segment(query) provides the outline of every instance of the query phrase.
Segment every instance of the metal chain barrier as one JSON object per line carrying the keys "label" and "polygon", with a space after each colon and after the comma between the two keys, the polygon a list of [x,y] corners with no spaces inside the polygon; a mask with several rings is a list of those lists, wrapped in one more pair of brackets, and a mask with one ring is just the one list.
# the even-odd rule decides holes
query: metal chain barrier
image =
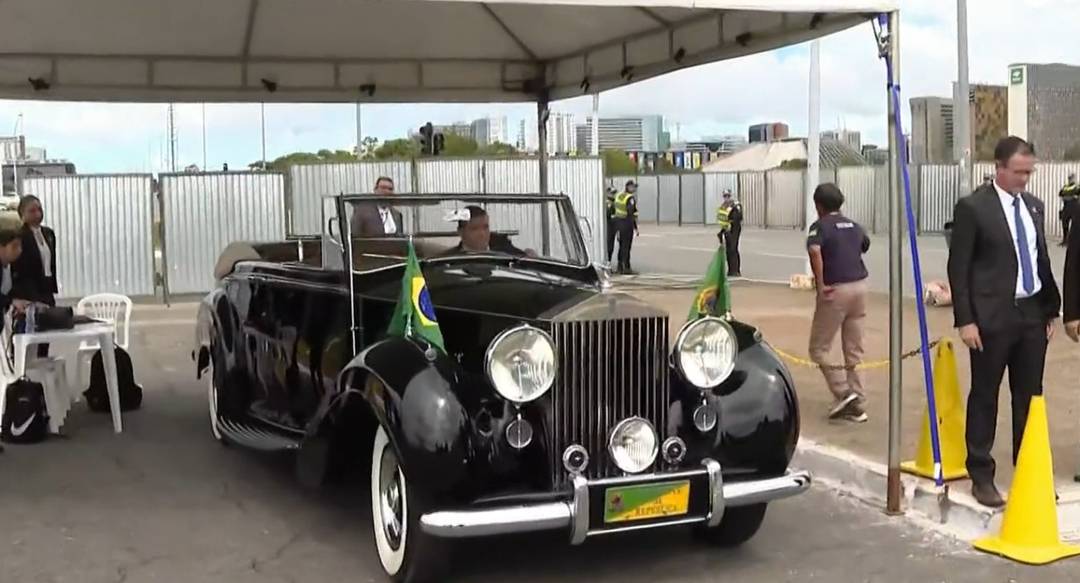
{"label": "metal chain barrier", "polygon": [[[870,369],[883,368],[889,365],[889,359],[865,362],[855,365],[819,365],[811,360],[791,354],[773,346],[773,350],[777,352],[782,358],[794,364],[817,369],[832,370],[866,370]],[[901,360],[906,360],[919,355],[923,352],[921,347],[909,351],[902,354]],[[930,343],[928,349],[932,350],[940,343],[942,339],[938,339]]]}

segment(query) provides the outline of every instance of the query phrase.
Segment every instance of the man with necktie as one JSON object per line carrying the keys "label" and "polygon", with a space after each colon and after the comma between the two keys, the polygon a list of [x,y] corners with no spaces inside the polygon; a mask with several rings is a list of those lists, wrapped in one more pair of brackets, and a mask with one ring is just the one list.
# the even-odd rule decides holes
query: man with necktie
{"label": "man with necktie", "polygon": [[[389,204],[376,204],[364,202],[355,204],[350,224],[352,237],[375,237],[387,235],[403,235],[404,229],[401,212],[395,209]],[[391,178],[383,176],[377,179],[374,190],[375,194],[389,198],[394,195],[394,183]]]}
{"label": "man with necktie", "polygon": [[999,388],[1007,368],[1012,410],[1013,464],[1018,456],[1031,398],[1041,394],[1046,351],[1062,301],[1051,270],[1044,231],[1045,214],[1043,202],[1024,190],[1034,170],[1035,152],[1031,145],[1014,135],[1000,140],[995,149],[996,174],[991,184],[980,186],[974,193],[957,201],[948,262],[949,282],[952,290],[955,324],[964,343],[969,347],[972,373],[967,406],[967,468],[973,483],[973,496],[983,505],[1000,508],[1004,503],[994,482],[995,464],[991,451],[995,436]]}

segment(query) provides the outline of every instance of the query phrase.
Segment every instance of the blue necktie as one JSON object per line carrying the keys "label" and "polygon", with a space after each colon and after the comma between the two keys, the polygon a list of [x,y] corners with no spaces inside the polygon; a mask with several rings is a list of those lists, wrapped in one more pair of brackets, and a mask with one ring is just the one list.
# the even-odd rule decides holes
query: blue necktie
{"label": "blue necktie", "polygon": [[1013,203],[1016,228],[1016,242],[1019,254],[1023,288],[1026,294],[1030,295],[1034,290],[1034,279],[1031,261],[1031,257],[1028,246],[1026,230],[1022,217],[1020,209],[1020,197],[1015,195]]}

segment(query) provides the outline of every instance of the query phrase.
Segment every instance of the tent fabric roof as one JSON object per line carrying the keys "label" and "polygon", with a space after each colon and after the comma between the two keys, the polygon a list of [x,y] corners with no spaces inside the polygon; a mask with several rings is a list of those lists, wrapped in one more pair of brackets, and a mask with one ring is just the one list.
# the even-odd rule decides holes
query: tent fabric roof
{"label": "tent fabric roof", "polygon": [[508,102],[566,98],[609,89],[691,66],[765,51],[827,35],[897,8],[892,0],[495,0],[472,0],[6,0],[0,26],[0,98],[131,101],[328,102]]}
{"label": "tent fabric roof", "polygon": [[[702,167],[701,171],[707,173],[729,172],[764,171],[776,168],[788,161],[800,160],[805,162],[808,158],[808,148],[805,138],[799,138],[774,142],[753,144],[728,156],[709,163]],[[819,157],[821,167],[826,168],[866,165],[866,160],[859,152],[847,144],[834,140],[820,140]]]}

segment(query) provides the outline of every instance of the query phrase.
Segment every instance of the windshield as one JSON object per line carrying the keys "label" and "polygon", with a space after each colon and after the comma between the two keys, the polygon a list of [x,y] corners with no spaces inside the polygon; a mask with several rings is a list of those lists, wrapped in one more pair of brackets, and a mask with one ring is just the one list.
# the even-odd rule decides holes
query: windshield
{"label": "windshield", "polygon": [[418,257],[423,260],[433,260],[483,256],[504,256],[551,261],[583,266],[588,263],[585,249],[573,212],[565,198],[477,196],[431,195],[388,195],[384,197],[367,196],[358,200],[353,197],[331,198],[324,204],[324,211],[339,208],[344,209],[345,221],[325,221],[330,236],[342,251],[340,232],[347,231],[351,236],[354,270],[362,272],[399,264],[407,257],[408,240],[411,236]]}

